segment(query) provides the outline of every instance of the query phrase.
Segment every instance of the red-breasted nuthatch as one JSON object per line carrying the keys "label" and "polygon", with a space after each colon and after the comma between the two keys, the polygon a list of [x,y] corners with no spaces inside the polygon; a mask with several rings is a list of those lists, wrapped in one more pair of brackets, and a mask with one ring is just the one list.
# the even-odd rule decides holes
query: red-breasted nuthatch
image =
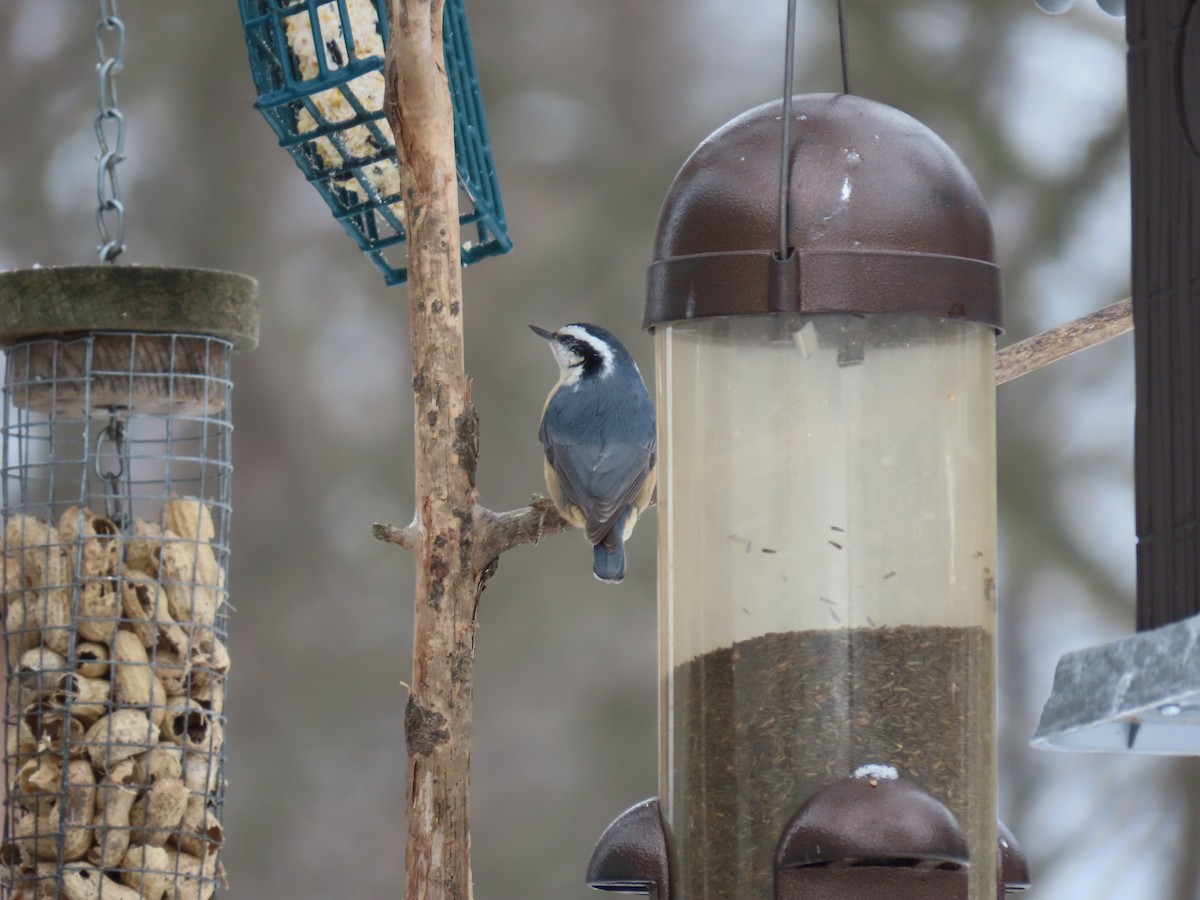
{"label": "red-breasted nuthatch", "polygon": [[626,572],[624,542],[631,534],[638,517],[651,500],[656,482],[656,428],[654,407],[638,367],[624,346],[609,331],[596,325],[576,323],[552,332],[530,325],[534,332],[548,341],[560,368],[560,376],[544,406],[539,433],[545,452],[544,472],[550,496],[563,517],[584,531],[594,548],[593,571],[599,580],[620,583]]}

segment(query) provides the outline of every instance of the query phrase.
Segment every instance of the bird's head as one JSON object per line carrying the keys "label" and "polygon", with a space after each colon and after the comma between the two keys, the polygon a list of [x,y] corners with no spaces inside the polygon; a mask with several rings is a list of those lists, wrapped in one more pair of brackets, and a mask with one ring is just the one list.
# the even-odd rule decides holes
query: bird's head
{"label": "bird's head", "polygon": [[582,378],[606,378],[613,373],[618,364],[631,359],[627,351],[614,335],[605,329],[595,325],[583,323],[573,323],[554,331],[549,331],[533,325],[528,327],[548,342],[560,368],[562,383],[571,384]]}

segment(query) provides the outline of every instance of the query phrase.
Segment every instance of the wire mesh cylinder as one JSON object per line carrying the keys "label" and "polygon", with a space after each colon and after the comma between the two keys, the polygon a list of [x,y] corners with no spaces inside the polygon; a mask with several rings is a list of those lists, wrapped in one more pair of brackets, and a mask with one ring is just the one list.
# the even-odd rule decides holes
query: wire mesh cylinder
{"label": "wire mesh cylinder", "polygon": [[6,897],[208,898],[224,876],[217,857],[222,843],[224,688],[230,659],[226,648],[228,531],[230,519],[232,343],[219,337],[92,332],[82,336],[24,341],[8,347],[3,428],[3,601],[8,683],[5,729],[5,841],[0,853]]}

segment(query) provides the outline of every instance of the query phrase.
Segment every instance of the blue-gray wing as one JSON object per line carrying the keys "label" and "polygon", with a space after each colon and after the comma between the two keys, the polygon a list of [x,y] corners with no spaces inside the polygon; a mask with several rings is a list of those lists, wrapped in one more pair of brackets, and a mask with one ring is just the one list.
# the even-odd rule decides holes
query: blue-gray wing
{"label": "blue-gray wing", "polygon": [[606,537],[617,519],[642,488],[654,464],[656,448],[654,440],[633,443],[604,440],[592,446],[553,440],[550,435],[545,435],[544,443],[548,460],[558,476],[565,498],[580,508],[585,516],[585,530],[589,541],[595,545]]}

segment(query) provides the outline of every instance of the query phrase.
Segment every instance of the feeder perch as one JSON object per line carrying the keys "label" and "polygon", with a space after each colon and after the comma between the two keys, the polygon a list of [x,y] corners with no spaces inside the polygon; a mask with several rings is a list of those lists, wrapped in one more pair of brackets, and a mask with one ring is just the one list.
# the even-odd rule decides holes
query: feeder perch
{"label": "feeder perch", "polygon": [[[256,104],[303,173],[322,195],[334,216],[392,286],[406,281],[403,207],[394,138],[384,112],[384,52],[387,42],[389,0],[239,0],[253,79],[259,95]],[[444,56],[454,114],[455,152],[460,190],[460,217],[463,265],[512,249],[495,171],[463,0],[446,0],[443,21]]]}
{"label": "feeder perch", "polygon": [[1,857],[4,895],[12,898],[209,897],[221,882],[224,696],[230,658],[226,648],[231,461],[231,352],[257,342],[256,282],[243,276],[207,270],[101,266],[0,272],[0,341],[5,349],[2,574],[7,683],[5,774],[8,800]]}
{"label": "feeder perch", "polygon": [[[645,325],[655,331],[659,419],[661,709],[660,795],[675,897],[699,900],[771,897],[778,838],[796,808],[865,760],[882,759],[945,805],[963,829],[972,899],[996,893],[994,353],[1002,299],[991,225],[980,191],[955,154],[925,126],[895,109],[852,95],[814,94],[791,97],[790,144],[782,155],[782,102],[769,103],[733,119],[702,142],[676,176],[663,205],[648,280]],[[781,154],[787,161],[781,210]]]}

